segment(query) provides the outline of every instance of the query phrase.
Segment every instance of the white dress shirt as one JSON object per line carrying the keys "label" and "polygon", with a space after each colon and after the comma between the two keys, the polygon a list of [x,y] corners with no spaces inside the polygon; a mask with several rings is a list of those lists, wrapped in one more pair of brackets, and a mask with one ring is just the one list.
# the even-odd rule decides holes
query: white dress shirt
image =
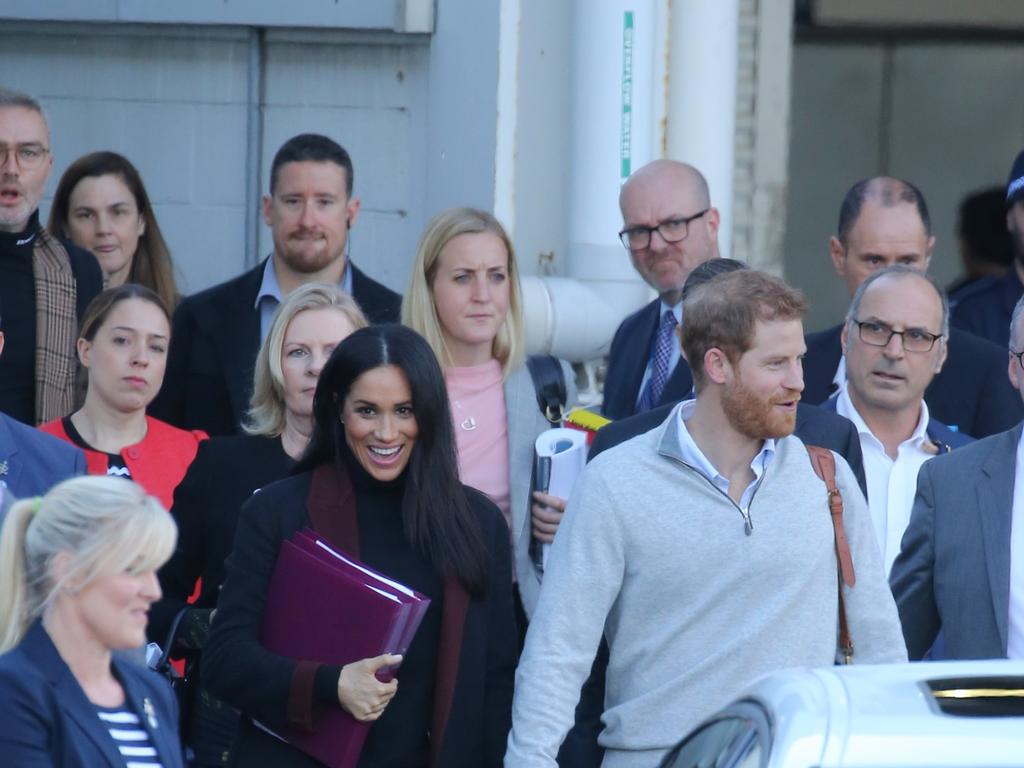
{"label": "white dress shirt", "polygon": [[887,576],[900,550],[902,538],[909,521],[916,493],[917,479],[920,466],[935,455],[924,448],[930,441],[926,433],[929,417],[928,407],[922,399],[919,421],[911,436],[899,445],[895,461],[889,457],[882,442],[876,438],[855,408],[849,396],[847,382],[840,384],[836,405],[837,413],[851,421],[858,430],[868,491],[868,504]]}
{"label": "white dress shirt", "polygon": [[1007,656],[1012,659],[1024,659],[1024,433],[1017,446],[1010,537],[1010,576],[1007,633]]}
{"label": "white dress shirt", "polygon": [[[687,429],[686,420],[692,416],[697,401],[694,399],[683,402],[678,412],[680,424],[679,435],[681,455],[686,462],[706,477],[727,496],[729,491],[729,480],[715,468],[699,448]],[[761,449],[751,462],[750,466],[755,478],[745,489],[740,499],[739,505],[745,516],[749,517],[749,506],[760,479],[775,453],[775,439],[765,439]]]}

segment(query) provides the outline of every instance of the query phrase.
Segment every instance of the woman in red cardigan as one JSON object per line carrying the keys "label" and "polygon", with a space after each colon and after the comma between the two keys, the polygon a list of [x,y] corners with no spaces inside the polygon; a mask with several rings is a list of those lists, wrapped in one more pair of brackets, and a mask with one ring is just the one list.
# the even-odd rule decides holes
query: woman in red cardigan
{"label": "woman in red cardigan", "polygon": [[40,429],[82,448],[85,453],[89,473],[131,478],[170,509],[174,491],[196,454],[198,443],[207,437],[203,432],[182,430],[146,415],[146,408],[162,386],[170,335],[170,319],[166,306],[152,290],[136,284],[125,284],[103,292],[91,302],[85,313],[77,346],[80,362],[88,374],[88,388],[83,406],[69,416],[46,423]]}

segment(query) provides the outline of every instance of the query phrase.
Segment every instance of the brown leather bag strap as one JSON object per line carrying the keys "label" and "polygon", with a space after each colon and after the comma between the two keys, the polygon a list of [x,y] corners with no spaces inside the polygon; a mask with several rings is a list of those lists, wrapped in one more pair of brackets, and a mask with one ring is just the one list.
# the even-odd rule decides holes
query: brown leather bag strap
{"label": "brown leather bag strap", "polygon": [[845,663],[851,663],[853,654],[853,645],[848,623],[842,587],[843,582],[849,587],[855,586],[856,578],[848,541],[843,524],[843,514],[844,506],[842,496],[836,481],[836,467],[834,457],[830,450],[816,446],[806,445],[813,469],[817,475],[826,484],[828,504],[834,531],[835,546],[841,579],[838,594],[839,620],[839,640]]}

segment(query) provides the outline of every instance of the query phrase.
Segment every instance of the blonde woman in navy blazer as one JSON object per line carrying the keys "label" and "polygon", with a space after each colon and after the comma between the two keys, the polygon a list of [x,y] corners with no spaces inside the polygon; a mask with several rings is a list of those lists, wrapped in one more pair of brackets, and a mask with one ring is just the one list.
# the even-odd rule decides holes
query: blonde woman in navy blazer
{"label": "blonde woman in navy blazer", "polygon": [[41,497],[20,501],[9,510],[0,537],[0,695],[0,762],[21,768],[124,768],[126,764],[182,768],[183,760],[178,734],[176,702],[164,678],[142,666],[114,657],[112,651],[134,649],[144,644],[148,607],[160,594],[155,570],[169,557],[176,540],[175,524],[159,502],[130,481],[114,477],[90,476],[66,480]]}

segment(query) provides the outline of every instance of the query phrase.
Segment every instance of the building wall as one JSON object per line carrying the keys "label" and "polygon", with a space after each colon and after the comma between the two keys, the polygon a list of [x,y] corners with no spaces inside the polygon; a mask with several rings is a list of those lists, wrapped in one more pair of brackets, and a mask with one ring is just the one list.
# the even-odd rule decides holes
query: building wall
{"label": "building wall", "polygon": [[987,185],[1004,184],[1013,158],[1024,144],[1024,102],[1019,98],[1024,80],[1024,48],[1019,43],[948,39],[933,42],[896,39],[885,42],[831,41],[797,43],[794,51],[789,176],[785,242],[785,275],[807,292],[812,301],[807,326],[813,329],[839,322],[849,301],[845,289],[835,275],[827,254],[828,238],[834,233],[841,199],[847,189],[859,179],[882,173],[903,177],[919,185],[929,204],[937,242],[931,268],[943,284],[952,281],[960,272],[955,236],[956,207],[965,195]]}

